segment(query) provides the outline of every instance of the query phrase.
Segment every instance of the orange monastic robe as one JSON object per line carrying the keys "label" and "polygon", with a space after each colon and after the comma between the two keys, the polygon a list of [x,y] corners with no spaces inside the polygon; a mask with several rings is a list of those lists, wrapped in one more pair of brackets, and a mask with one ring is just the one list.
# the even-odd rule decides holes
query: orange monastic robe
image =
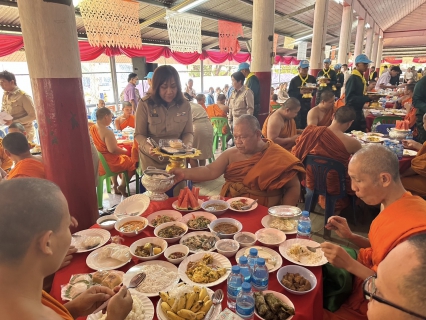
{"label": "orange monastic robe", "polygon": [[0,167],[5,171],[7,171],[12,167],[13,163],[12,159],[5,153],[5,150],[2,143],[3,139],[0,138]]}
{"label": "orange monastic robe", "polygon": [[129,116],[129,117],[122,122],[120,124],[120,130],[122,130],[126,128],[127,127],[135,128],[135,117],[132,115]]}
{"label": "orange monastic robe", "polygon": [[303,178],[305,171],[301,162],[285,149],[269,140],[267,140],[267,148],[246,160],[231,163],[227,167],[224,175],[225,179],[225,183],[222,188],[221,195],[227,197],[248,197],[254,199],[258,199],[258,203],[269,207],[281,204],[283,193],[282,189],[295,175],[300,174],[299,178]]}
{"label": "orange monastic robe", "polygon": [[422,197],[426,197],[426,141],[422,147],[419,151],[416,157],[413,158],[411,162],[411,167],[417,174],[401,178],[404,188]]}
{"label": "orange monastic robe", "polygon": [[[308,154],[310,154],[330,158],[338,161],[344,165],[346,169],[346,192],[349,194],[353,194],[351,187],[351,182],[347,172],[350,156],[341,140],[329,129],[325,127],[314,126],[310,125],[304,129],[302,134],[296,141],[296,145],[293,147],[291,152],[299,159],[303,162]],[[340,185],[337,173],[332,171],[327,175],[327,189],[330,194],[339,194],[340,190],[339,185]],[[311,168],[309,166],[306,170],[306,187],[312,190],[314,187],[314,176]],[[335,211],[340,211],[349,205],[349,201],[347,197],[336,201]],[[319,203],[322,208],[325,208],[325,198],[321,195],[319,198]]]}
{"label": "orange monastic robe", "polygon": [[20,178],[29,177],[46,179],[45,170],[44,164],[40,161],[36,160],[32,158],[26,158],[17,162],[14,168],[10,172],[7,177],[8,180],[15,178]]}
{"label": "orange monastic robe", "polygon": [[69,312],[62,304],[57,301],[46,292],[42,290],[42,299],[41,301],[43,305],[51,309],[61,317],[65,320],[74,320],[74,319]]}
{"label": "orange monastic robe", "polygon": [[[209,105],[206,109],[206,111],[208,115],[209,118],[218,117],[228,118],[227,117],[227,113],[222,110],[217,104],[212,104],[214,105]],[[228,132],[228,126],[226,125],[224,125],[222,129],[222,134],[227,134]]]}
{"label": "orange monastic robe", "polygon": [[342,107],[345,106],[345,94],[344,92],[338,100],[336,100],[335,105],[335,110],[338,111],[336,110]]}
{"label": "orange monastic robe", "polygon": [[331,125],[332,121],[332,119],[334,112],[334,108],[331,108],[318,123],[317,126],[327,126]]}
{"label": "orange monastic robe", "polygon": [[[382,211],[372,222],[368,236],[371,247],[360,250],[357,260],[365,266],[376,272],[379,264],[393,248],[411,236],[426,231],[426,203],[423,199],[408,192],[406,192],[403,196],[392,203]],[[368,301],[364,297],[362,287],[363,279],[355,277],[354,282],[353,293],[338,311],[332,313],[324,309],[324,320],[367,320],[366,314]]]}
{"label": "orange monastic robe", "polygon": [[[288,138],[296,135],[297,133],[296,124],[294,120],[295,119],[283,119],[284,121],[284,125],[280,133],[279,138]],[[265,138],[269,138],[267,136],[267,128],[269,120],[269,119],[275,112],[275,111],[269,115],[266,119],[263,125],[262,129],[262,133]]]}
{"label": "orange monastic robe", "polygon": [[[409,122],[409,128],[413,130],[413,136],[416,137],[418,133],[417,134],[416,119],[416,115],[417,109],[413,106],[412,106],[408,113],[405,115],[404,120],[410,121]],[[402,105],[403,105],[408,102],[408,103],[412,104],[412,98],[410,98],[408,99],[403,101]]]}
{"label": "orange monastic robe", "polygon": [[[97,125],[93,125],[95,126],[90,127],[89,131],[92,137],[94,144],[96,148],[104,157],[109,167],[112,172],[119,172],[127,170],[130,178],[132,176],[135,169],[135,162],[131,158],[126,155],[116,155],[109,152],[106,145],[104,141],[100,138],[98,130]],[[99,175],[101,176],[105,174],[105,171],[101,163],[99,163]]]}

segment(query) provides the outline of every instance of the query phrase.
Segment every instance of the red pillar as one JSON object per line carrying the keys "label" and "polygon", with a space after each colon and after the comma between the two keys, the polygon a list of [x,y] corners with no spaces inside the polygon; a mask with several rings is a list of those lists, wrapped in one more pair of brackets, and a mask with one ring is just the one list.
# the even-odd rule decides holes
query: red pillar
{"label": "red pillar", "polygon": [[274,27],[275,5],[275,1],[271,0],[254,0],[253,5],[253,40],[252,55],[251,68],[258,78],[260,82],[260,109],[258,118],[261,126],[269,114],[270,95],[271,87],[271,77],[272,57],[273,47]]}
{"label": "red pillar", "polygon": [[41,0],[20,0],[18,4],[20,18],[25,46],[25,51],[33,90],[44,160],[47,172],[47,178],[59,186],[67,199],[70,212],[79,222],[78,230],[89,228],[95,222],[98,215],[93,167],[88,132],[87,118],[82,85],[82,78],[74,9],[71,0],[70,5],[48,2]]}

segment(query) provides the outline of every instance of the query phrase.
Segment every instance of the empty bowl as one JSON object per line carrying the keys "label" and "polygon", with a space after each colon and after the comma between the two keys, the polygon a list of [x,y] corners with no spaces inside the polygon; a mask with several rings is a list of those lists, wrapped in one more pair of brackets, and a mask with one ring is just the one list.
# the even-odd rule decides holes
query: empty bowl
{"label": "empty bowl", "polygon": [[264,229],[260,229],[255,233],[257,237],[257,240],[264,245],[269,247],[273,247],[278,246],[286,240],[286,234],[283,232],[279,230],[272,228],[262,228]]}
{"label": "empty bowl", "polygon": [[[130,247],[130,251],[132,255],[142,261],[148,261],[156,259],[167,249],[168,245],[166,241],[162,239],[154,237],[148,237],[135,241]],[[135,252],[138,246],[143,246],[147,245],[145,244],[150,243],[155,245],[161,247],[161,252],[153,255],[151,256],[141,256],[136,254]]]}
{"label": "empty bowl", "polygon": [[236,254],[240,247],[239,243],[237,241],[230,239],[222,239],[218,241],[217,241],[215,245],[217,252],[227,257],[232,257]]}
{"label": "empty bowl", "polygon": [[116,216],[114,215],[106,215],[97,219],[96,223],[100,226],[100,228],[107,230],[112,230],[118,220]]}
{"label": "empty bowl", "polygon": [[249,247],[253,246],[256,242],[257,241],[257,237],[254,233],[248,232],[239,232],[235,234],[233,238],[235,240],[239,243],[240,247]]}
{"label": "empty bowl", "polygon": [[[287,291],[296,295],[302,295],[310,292],[315,288],[317,284],[317,280],[314,274],[309,270],[308,269],[301,266],[293,265],[288,265],[279,269],[277,273],[277,277],[278,281],[283,288]],[[304,278],[309,281],[311,285],[311,289],[304,291],[297,291],[287,288],[282,282],[283,277],[289,273],[293,273],[293,274],[297,273]]]}
{"label": "empty bowl", "polygon": [[[181,244],[177,244],[167,248],[164,253],[165,256],[168,261],[174,264],[178,264],[184,260],[188,255],[189,253],[189,248],[186,246]],[[170,255],[173,254],[177,254],[175,253],[185,254],[181,257],[171,258]]]}

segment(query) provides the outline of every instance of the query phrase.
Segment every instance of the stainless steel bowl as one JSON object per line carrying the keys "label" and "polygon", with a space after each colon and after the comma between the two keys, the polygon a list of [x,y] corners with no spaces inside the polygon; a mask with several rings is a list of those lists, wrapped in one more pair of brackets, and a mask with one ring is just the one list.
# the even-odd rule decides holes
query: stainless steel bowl
{"label": "stainless steel bowl", "polygon": [[392,140],[393,139],[400,141],[406,139],[407,134],[411,131],[409,130],[398,130],[394,128],[388,128],[389,136]]}
{"label": "stainless steel bowl", "polygon": [[144,194],[146,194],[151,200],[156,201],[160,201],[165,200],[169,197],[164,193],[172,188],[174,184],[173,175],[164,170],[158,169],[154,167],[148,167],[143,173],[141,180],[142,184],[147,190]]}

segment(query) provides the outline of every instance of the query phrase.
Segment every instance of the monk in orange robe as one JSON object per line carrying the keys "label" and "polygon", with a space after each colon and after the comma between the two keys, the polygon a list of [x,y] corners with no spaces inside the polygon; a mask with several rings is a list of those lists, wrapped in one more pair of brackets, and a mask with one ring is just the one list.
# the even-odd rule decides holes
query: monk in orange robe
{"label": "monk in orange robe", "polygon": [[63,305],[43,290],[43,279],[57,271],[67,254],[71,241],[70,227],[72,220],[70,216],[67,201],[58,186],[48,180],[28,178],[8,181],[0,184],[1,221],[0,226],[0,268],[1,272],[0,283],[0,307],[2,320],[37,320],[41,319],[58,320],[71,320],[87,316],[111,297],[107,309],[107,319],[124,319],[132,308],[132,298],[127,289],[123,287],[116,295],[115,291],[103,286],[94,286],[82,293],[73,300]]}
{"label": "monk in orange robe", "polygon": [[263,136],[268,139],[283,147],[284,149],[289,150],[295,145],[295,142],[299,135],[303,130],[296,129],[296,123],[294,119],[297,115],[301,108],[300,103],[296,98],[288,98],[281,107],[269,115],[266,119],[263,125],[262,132]]}
{"label": "monk in orange robe", "polygon": [[7,177],[8,180],[16,178],[31,177],[46,179],[45,169],[44,165],[40,156],[33,156],[30,151],[30,147],[26,138],[23,134],[16,132],[10,133],[4,137],[3,141],[3,145],[6,154],[11,160],[15,162],[15,166],[9,173]]}
{"label": "monk in orange robe", "polygon": [[0,138],[0,168],[7,172],[9,171],[13,164],[13,160],[7,155],[3,146],[3,139]]}
{"label": "monk in orange robe", "polygon": [[366,315],[368,302],[363,295],[362,284],[367,277],[376,274],[378,265],[394,247],[411,236],[426,231],[426,202],[421,198],[413,195],[405,190],[401,182],[399,174],[399,161],[393,152],[381,145],[371,144],[357,151],[350,161],[348,171],[352,181],[352,186],[359,198],[369,205],[375,205],[381,202],[381,211],[371,224],[370,230],[367,238],[352,233],[344,217],[334,216],[329,218],[326,228],[330,230],[335,230],[338,236],[361,248],[356,261],[341,247],[327,242],[321,243],[321,248],[329,262],[337,268],[343,268],[355,276],[352,294],[334,314],[324,309],[324,320],[352,320],[367,319]]}
{"label": "monk in orange robe", "polygon": [[[24,136],[28,137],[25,127],[20,123],[18,122],[14,122],[8,126],[8,133],[19,132],[23,134]],[[40,146],[34,143],[29,141],[28,144],[29,142],[30,149],[32,149],[36,147],[40,148]]]}
{"label": "monk in orange robe", "polygon": [[176,182],[186,179],[194,181],[206,181],[213,180],[224,174],[226,182],[222,188],[221,195],[228,197],[236,197],[240,196],[258,199],[259,204],[269,207],[282,204],[295,206],[300,198],[300,179],[303,179],[305,171],[301,162],[290,153],[278,145],[269,140],[262,140],[259,121],[252,115],[242,115],[234,124],[234,131],[235,147],[226,150],[212,163],[206,166],[187,169],[172,169],[171,171],[175,176]]}
{"label": "monk in orange robe", "polygon": [[116,130],[121,131],[125,129],[127,127],[135,128],[135,116],[132,115],[132,106],[130,102],[125,102],[123,105],[123,114],[115,119],[115,126]]}
{"label": "monk in orange robe", "polygon": [[[101,108],[96,111],[97,123],[90,127],[89,131],[91,135],[96,148],[104,157],[109,167],[112,172],[120,172],[127,170],[129,180],[135,172],[135,163],[131,158],[126,155],[127,150],[119,148],[113,132],[107,128],[112,123],[112,112],[107,108]],[[113,179],[115,193],[120,193],[126,197],[126,185],[123,178],[119,186],[116,175]],[[99,169],[99,175],[101,176],[105,174],[105,170],[100,162]]]}
{"label": "monk in orange robe", "polygon": [[196,97],[197,103],[203,107],[205,111],[206,109],[207,111],[207,108],[205,104],[206,100],[206,98],[204,94],[197,94]]}
{"label": "monk in orange robe", "polygon": [[416,116],[417,108],[415,108],[412,102],[412,98],[414,90],[415,85],[413,84],[407,84],[405,90],[405,92],[406,96],[402,99],[401,104],[401,105],[407,112],[407,113],[404,118],[405,121],[406,119],[409,123],[409,127],[413,132],[413,137],[417,137],[418,133],[417,131],[416,120]]}
{"label": "monk in orange robe", "polygon": [[[347,171],[350,157],[362,147],[358,140],[345,135],[344,132],[349,129],[356,117],[355,111],[350,107],[345,106],[337,110],[332,123],[329,127],[308,126],[296,141],[296,145],[292,149],[292,153],[303,162],[308,154],[330,158],[338,161],[344,165]],[[327,191],[331,194],[340,194],[340,186],[338,174],[332,170],[327,177]],[[306,187],[313,191],[315,179],[311,166],[306,169]],[[345,198],[336,200],[335,210],[335,214],[339,215],[339,212],[349,205],[349,200],[346,196]],[[346,188],[347,194],[354,194],[351,188],[350,179],[346,172]],[[325,207],[325,197],[319,196],[319,205],[324,209]]]}
{"label": "monk in orange robe", "polygon": [[[224,94],[220,94],[217,99],[217,104],[209,105],[206,110],[209,118],[218,117],[222,117],[227,119],[227,115],[229,108],[229,107],[225,105],[226,100],[226,96]],[[227,124],[222,127],[222,134],[227,134],[228,132],[228,126]]]}
{"label": "monk in orange robe", "polygon": [[320,95],[321,102],[315,107],[310,110],[307,115],[307,124],[315,126],[328,126],[332,123],[333,113],[334,115],[335,96],[332,91],[325,91]]}

